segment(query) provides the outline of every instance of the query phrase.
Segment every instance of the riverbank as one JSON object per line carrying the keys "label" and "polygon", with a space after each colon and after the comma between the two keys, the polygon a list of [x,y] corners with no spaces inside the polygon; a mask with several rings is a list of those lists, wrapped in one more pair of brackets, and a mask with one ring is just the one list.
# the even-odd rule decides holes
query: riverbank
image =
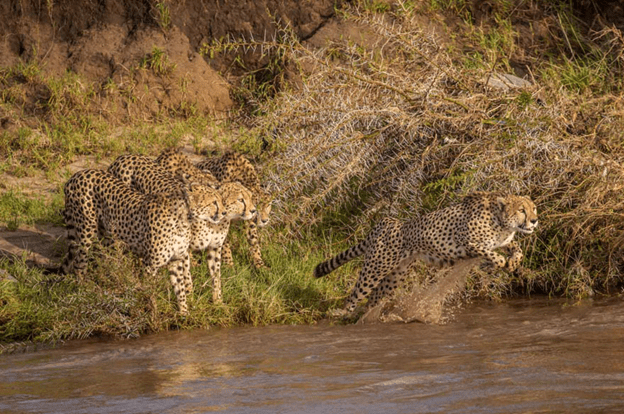
{"label": "riverbank", "polygon": [[[49,341],[96,336],[133,337],[149,332],[215,326],[313,323],[341,305],[357,276],[357,262],[318,282],[311,277],[314,266],[362,237],[376,220],[388,215],[406,218],[448,205],[473,190],[499,191],[530,196],[539,207],[540,226],[534,235],[519,238],[525,254],[522,270],[513,274],[473,271],[468,278],[466,296],[492,298],[539,293],[577,299],[599,294],[618,294],[622,291],[624,176],[622,61],[624,46],[616,11],[607,20],[598,8],[594,19],[581,19],[582,5],[491,2],[489,11],[460,2],[398,2],[358,1],[330,7],[319,1],[308,20],[282,14],[283,19],[266,20],[272,29],[270,38],[223,32],[223,36],[198,41],[191,28],[180,26],[186,10],[159,2],[135,15],[130,1],[112,17],[72,31],[58,23],[69,13],[61,1],[38,13],[23,12],[21,31],[38,21],[41,27],[17,43],[4,43],[17,58],[0,67],[0,145],[1,165],[0,231],[20,237],[6,237],[0,267],[0,341]],[[188,319],[179,319],[167,278],[143,280],[138,263],[118,252],[103,250],[85,281],[46,274],[41,268],[59,262],[66,248],[62,232],[62,184],[73,172],[86,167],[104,167],[123,152],[155,155],[168,147],[180,147],[196,159],[231,149],[243,152],[256,163],[264,183],[275,198],[272,225],[260,232],[269,269],[251,269],[244,237],[235,233],[235,268],[224,270],[224,306],[212,306],[202,258],[193,269],[196,287]],[[437,274],[424,266],[414,268],[411,282],[431,281]],[[71,52],[58,46],[74,35]],[[45,44],[46,29],[58,35]],[[130,21],[117,21],[119,16],[132,16]]]}

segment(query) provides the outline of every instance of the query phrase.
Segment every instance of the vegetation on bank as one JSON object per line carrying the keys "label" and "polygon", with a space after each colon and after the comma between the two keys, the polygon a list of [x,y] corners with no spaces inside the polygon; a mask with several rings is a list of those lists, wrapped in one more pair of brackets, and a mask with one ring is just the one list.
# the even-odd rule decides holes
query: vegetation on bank
{"label": "vegetation on bank", "polygon": [[[193,105],[146,119],[132,114],[111,120],[101,108],[134,103],[132,91],[110,83],[108,98],[71,74],[51,79],[36,58],[12,68],[0,68],[0,106],[4,121],[16,125],[0,133],[0,172],[8,177],[35,177],[51,183],[52,195],[33,195],[26,189],[0,183],[0,224],[10,229],[40,223],[61,224],[61,186],[71,172],[66,168],[81,155],[108,160],[127,152],[155,155],[165,148],[190,143],[197,153],[232,147],[257,159],[268,188],[276,196],[272,225],[261,231],[263,252],[271,269],[251,269],[244,238],[236,232],[235,268],[223,268],[224,305],[213,306],[204,262],[193,267],[195,289],[188,318],[179,318],[168,278],[141,279],[139,264],[115,250],[94,251],[94,269],[82,281],[43,272],[20,258],[0,259],[0,343],[25,340],[52,341],[98,335],[128,337],[167,329],[278,323],[312,323],[337,306],[352,286],[357,265],[349,265],[319,282],[311,277],[313,267],[369,231],[372,222],[386,215],[406,217],[443,207],[475,189],[529,195],[539,207],[540,226],[536,234],[519,239],[526,254],[523,271],[514,274],[473,272],[468,283],[469,295],[494,298],[509,294],[544,293],[579,298],[599,293],[620,293],[624,266],[624,199],[622,71],[624,39],[616,27],[589,28],[575,17],[569,2],[488,2],[491,9],[480,20],[464,1],[360,1],[347,3],[336,12],[342,24],[356,25],[362,34],[359,40],[336,35],[320,50],[301,43],[286,26],[273,40],[222,39],[203,46],[206,55],[254,52],[266,55],[267,67],[236,79],[232,94],[240,106],[228,121],[216,122],[193,111]],[[136,68],[166,77],[172,62],[156,47]],[[491,86],[499,74],[525,72],[532,85],[517,88]],[[418,280],[432,277],[429,270],[417,265],[412,276]],[[167,8],[162,11],[162,27],[171,25]]]}
{"label": "vegetation on bank", "polygon": [[337,306],[341,295],[349,289],[348,282],[341,278],[319,282],[310,277],[315,264],[323,259],[318,246],[293,242],[275,234],[280,241],[273,241],[264,250],[264,256],[272,268],[255,270],[247,254],[243,232],[235,232],[234,243],[242,245],[234,251],[239,259],[232,268],[225,266],[222,270],[224,303],[218,306],[212,303],[211,279],[203,256],[197,255],[192,269],[194,289],[188,317],[179,316],[174,292],[164,270],[157,278],[149,279],[142,277],[140,264],[118,249],[98,249],[93,254],[94,263],[84,279],[43,273],[40,269],[29,267],[22,261],[0,260],[0,266],[14,278],[0,281],[0,352],[11,349],[12,345],[1,342],[30,340],[37,342],[55,342],[59,340],[88,338],[94,336],[132,338],[147,332],[156,332],[170,329],[208,328],[212,326],[221,326],[311,323],[322,318],[328,310]]}
{"label": "vegetation on bank", "polygon": [[[473,281],[474,293],[490,295],[542,293],[580,298],[599,293],[618,293],[622,287],[624,224],[622,217],[624,175],[622,79],[624,39],[615,27],[589,32],[563,2],[541,11],[558,17],[548,29],[566,42],[549,46],[547,40],[521,38],[523,26],[511,22],[522,21],[535,5],[517,5],[495,1],[491,18],[477,27],[461,8],[463,20],[424,27],[421,12],[402,1],[381,13],[367,1],[339,11],[344,20],[362,27],[362,42],[337,38],[320,51],[301,47],[286,30],[274,48],[289,60],[303,62],[313,70],[302,69],[304,86],[264,101],[257,126],[271,131],[279,155],[270,161],[270,181],[285,199],[304,200],[295,206],[284,205],[283,220],[297,228],[305,223],[362,238],[373,222],[386,215],[406,217],[446,206],[472,191],[480,190],[529,195],[538,205],[541,225],[536,235],[519,239],[525,252],[525,270],[517,274],[502,273]],[[502,75],[524,70],[532,84],[518,87],[494,84]],[[451,38],[445,43],[430,33],[441,26]],[[242,47],[242,43],[230,42],[229,47]],[[521,41],[534,43],[521,48]]]}

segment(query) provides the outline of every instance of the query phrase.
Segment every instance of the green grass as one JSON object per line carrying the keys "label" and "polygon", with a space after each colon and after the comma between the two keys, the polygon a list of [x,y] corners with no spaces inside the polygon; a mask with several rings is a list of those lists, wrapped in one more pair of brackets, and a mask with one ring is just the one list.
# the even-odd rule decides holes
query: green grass
{"label": "green grass", "polygon": [[234,232],[234,266],[222,268],[222,279],[224,303],[219,305],[212,304],[211,281],[203,255],[195,255],[196,264],[192,268],[194,288],[188,317],[183,318],[178,315],[175,295],[164,270],[154,279],[142,278],[138,261],[117,250],[99,248],[86,276],[80,282],[72,276],[45,275],[37,269],[30,268],[22,261],[0,260],[0,267],[13,277],[16,281],[3,280],[0,272],[0,345],[17,341],[52,342],[68,339],[79,339],[93,336],[118,337],[135,337],[146,333],[174,329],[206,328],[210,326],[220,326],[312,323],[323,318],[327,311],[342,305],[342,300],[353,280],[353,266],[346,266],[328,277],[318,280],[312,277],[314,266],[331,255],[328,244],[321,242],[320,248],[312,242],[295,242],[286,240],[283,234],[272,234],[275,230],[267,229],[262,232],[263,237],[274,237],[280,241],[264,244],[264,259],[271,268],[258,270],[251,267],[244,238],[238,230]]}
{"label": "green grass", "polygon": [[166,76],[172,73],[175,69],[177,65],[171,61],[165,51],[155,46],[154,46],[151,52],[143,58],[141,60],[139,63],[139,68],[147,68],[152,70],[156,74],[160,76]]}
{"label": "green grass", "polygon": [[[68,72],[60,76],[49,76],[36,56],[28,62],[0,68],[0,109],[4,118],[17,127],[3,129],[0,133],[0,159],[8,160],[0,165],[0,171],[20,177],[33,175],[38,171],[55,171],[83,155],[95,155],[99,157],[114,157],[123,153],[136,152],[156,154],[165,148],[179,145],[181,139],[189,134],[195,138],[203,137],[211,120],[197,110],[195,103],[183,101],[168,110],[146,115],[144,105],[137,96],[138,79],[131,79],[120,86],[110,79],[103,85],[90,83],[74,73]],[[169,77],[176,67],[164,50],[155,46],[131,71],[148,70],[161,77]],[[184,79],[178,81],[181,90],[185,88]]]}
{"label": "green grass", "polygon": [[391,10],[391,6],[389,2],[385,1],[373,0],[358,0],[356,3],[365,10],[372,13],[383,13],[387,12]]}
{"label": "green grass", "polygon": [[570,92],[580,94],[591,92],[600,94],[607,93],[613,90],[617,91],[622,86],[620,81],[614,77],[607,59],[603,56],[588,55],[584,58],[579,58],[572,60],[567,60],[562,63],[553,63],[545,66],[542,75],[544,79],[556,83],[560,85]]}
{"label": "green grass", "polygon": [[171,16],[169,6],[167,0],[160,0],[155,2],[153,6],[155,10],[156,14],[156,20],[159,26],[165,31],[169,29],[171,25]]}
{"label": "green grass", "polygon": [[58,225],[63,225],[63,218],[60,212],[63,207],[63,199],[61,194],[56,194],[51,197],[34,197],[30,195],[26,195],[16,190],[9,190],[0,194],[0,224],[6,225],[9,230],[15,230],[21,225],[32,225],[38,223],[48,223]]}

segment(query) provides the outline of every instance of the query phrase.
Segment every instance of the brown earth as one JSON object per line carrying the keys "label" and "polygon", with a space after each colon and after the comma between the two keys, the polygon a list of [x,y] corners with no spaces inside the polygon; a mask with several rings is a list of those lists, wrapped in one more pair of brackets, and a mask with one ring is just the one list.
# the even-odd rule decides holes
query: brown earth
{"label": "brown earth", "polygon": [[[245,0],[223,1],[190,0],[182,2],[159,2],[166,5],[172,22],[163,28],[156,1],[126,0],[114,0],[77,2],[65,0],[51,2],[11,0],[0,4],[0,15],[12,17],[0,21],[0,67],[8,67],[35,59],[43,66],[46,76],[61,76],[69,71],[80,75],[81,79],[94,84],[102,111],[111,115],[123,114],[149,118],[162,113],[183,113],[190,103],[201,113],[217,115],[231,109],[232,103],[229,94],[229,84],[212,68],[223,69],[231,65],[232,57],[220,57],[209,62],[198,53],[203,43],[229,36],[236,38],[270,38],[274,36],[278,25],[290,25],[302,39],[312,36],[334,13],[334,1],[320,0],[303,2],[268,0],[251,2]],[[149,60],[156,49],[163,51],[167,58],[167,74],[145,70],[145,60]],[[131,104],[122,99],[105,99],[112,83],[120,90],[133,95],[136,102]],[[250,52],[245,58],[247,69],[263,64],[261,56]],[[34,101],[45,99],[46,91],[34,89],[31,94]]]}
{"label": "brown earth", "polygon": [[13,232],[5,229],[0,229],[0,258],[5,257],[11,259],[16,258],[25,260],[28,264],[39,267],[54,267],[59,262],[62,257],[63,247],[63,241],[66,229],[49,225],[39,225],[35,226],[22,226]]}

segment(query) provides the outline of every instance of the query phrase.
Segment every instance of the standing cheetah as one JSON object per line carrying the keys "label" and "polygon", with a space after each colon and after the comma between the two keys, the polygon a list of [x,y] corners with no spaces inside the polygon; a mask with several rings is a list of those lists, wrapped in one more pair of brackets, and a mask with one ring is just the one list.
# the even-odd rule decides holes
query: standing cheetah
{"label": "standing cheetah", "polygon": [[[262,188],[255,168],[251,162],[241,154],[231,152],[225,154],[220,157],[211,158],[196,164],[199,169],[209,171],[220,181],[238,181],[246,187],[252,192],[254,202],[258,210],[257,219],[246,222],[246,234],[254,266],[257,268],[267,267],[262,258],[257,229],[264,227],[268,224],[272,205],[272,201],[268,193]],[[227,240],[222,247],[222,255],[223,263],[229,265],[233,264],[231,249]]]}
{"label": "standing cheetah", "polygon": [[224,206],[227,213],[223,220],[217,224],[196,221],[192,223],[190,247],[191,251],[207,251],[207,263],[211,276],[213,288],[213,303],[222,303],[221,273],[220,271],[221,267],[222,247],[228,233],[231,221],[239,219],[247,221],[252,219],[256,214],[256,208],[252,201],[252,196],[250,191],[238,182],[233,183],[223,183],[219,190],[222,196]]}
{"label": "standing cheetah", "polygon": [[90,169],[77,172],[64,185],[65,201],[64,215],[68,231],[69,251],[62,265],[62,272],[83,275],[87,264],[87,252],[96,236],[104,236],[123,241],[130,250],[142,258],[146,273],[155,274],[162,266],[168,266],[171,281],[178,301],[180,313],[184,315],[188,311],[186,297],[192,290],[192,280],[190,276],[190,258],[188,250],[191,236],[191,221],[218,223],[223,217],[223,207],[219,195],[199,185],[192,185],[181,194],[144,194],[133,190],[107,171]]}
{"label": "standing cheetah", "polygon": [[[352,312],[360,301],[372,294],[369,306],[374,306],[385,296],[391,294],[403,280],[411,262],[420,258],[439,266],[453,265],[455,261],[466,258],[483,257],[491,267],[507,269],[513,271],[521,262],[523,255],[521,248],[513,239],[516,232],[531,234],[538,223],[536,206],[529,198],[515,196],[502,197],[495,194],[478,192],[465,197],[461,203],[428,214],[407,222],[386,218],[376,225],[362,242],[329,260],[318,265],[313,272],[316,278],[322,277],[356,257],[364,254],[364,262],[359,278],[345,306],[346,312]],[[493,250],[505,247],[510,255],[508,259]]]}
{"label": "standing cheetah", "polygon": [[[191,220],[191,232],[189,248],[194,251],[208,250],[208,265],[213,284],[213,299],[216,304],[222,302],[222,296],[220,270],[222,253],[222,246],[228,232],[231,220],[251,220],[256,214],[251,192],[241,184],[237,183],[220,183],[218,191],[204,184],[205,191],[218,192],[223,205],[222,213],[224,217],[218,224],[197,220]],[[167,150],[157,158],[162,165],[158,164],[147,157],[138,155],[126,155],[118,157],[109,167],[109,171],[122,178],[126,184],[143,193],[178,192],[185,180],[199,181],[205,184],[210,182],[211,174],[203,172],[193,165],[189,166],[185,156],[174,151]],[[175,170],[179,170],[176,177],[171,173]]]}

